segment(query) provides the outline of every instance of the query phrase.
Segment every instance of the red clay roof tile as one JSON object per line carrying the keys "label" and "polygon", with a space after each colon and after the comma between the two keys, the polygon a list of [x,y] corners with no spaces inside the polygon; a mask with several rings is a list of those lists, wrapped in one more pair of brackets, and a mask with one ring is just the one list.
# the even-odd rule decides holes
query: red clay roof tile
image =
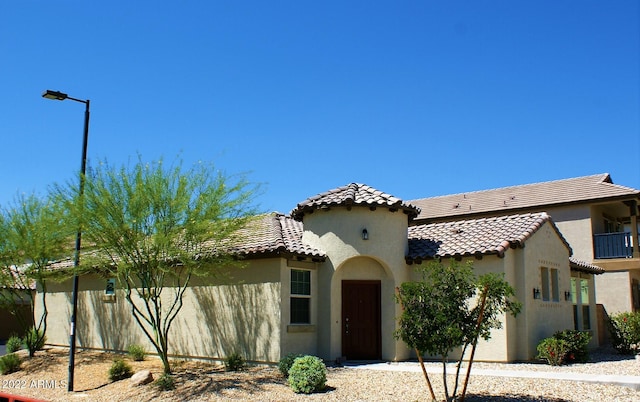
{"label": "red clay roof tile", "polygon": [[391,209],[402,210],[412,219],[419,214],[420,210],[414,206],[404,202],[400,199],[391,195],[375,189],[365,184],[351,183],[350,184],[318,194],[298,204],[296,208],[290,214],[295,220],[301,220],[306,213],[311,213],[318,209],[329,208],[335,206],[346,206],[387,207]]}
{"label": "red clay roof tile", "polygon": [[550,223],[571,254],[571,248],[552,221],[549,215],[543,212],[534,214],[507,215],[485,218],[418,225],[410,227],[408,231],[409,245],[409,251],[406,259],[408,263],[417,262],[426,259],[493,254],[503,256],[505,251],[511,248],[522,247],[527,239],[546,223]]}

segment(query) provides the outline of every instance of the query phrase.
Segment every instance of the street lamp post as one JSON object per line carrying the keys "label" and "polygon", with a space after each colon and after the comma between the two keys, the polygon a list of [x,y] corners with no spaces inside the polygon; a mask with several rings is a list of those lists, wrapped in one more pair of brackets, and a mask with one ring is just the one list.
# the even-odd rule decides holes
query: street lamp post
{"label": "street lamp post", "polygon": [[[82,198],[84,191],[86,168],[88,137],[90,110],[90,100],[84,100],[71,97],[64,93],[56,91],[47,90],[41,94],[45,99],[59,100],[61,101],[67,99],[85,104],[85,109],[83,139],[81,163],[81,167],[79,195]],[[74,271],[73,281],[72,302],[72,312],[70,326],[70,342],[68,377],[68,391],[73,391],[74,385],[74,372],[75,360],[76,338],[77,307],[78,301],[78,288],[79,280],[77,271]],[[75,246],[74,267],[79,266],[82,231],[81,225],[79,225],[76,238]]]}

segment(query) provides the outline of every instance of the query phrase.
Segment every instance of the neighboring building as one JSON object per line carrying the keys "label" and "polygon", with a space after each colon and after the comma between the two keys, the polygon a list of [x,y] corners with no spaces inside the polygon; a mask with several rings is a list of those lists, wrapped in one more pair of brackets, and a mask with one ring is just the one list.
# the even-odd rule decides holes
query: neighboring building
{"label": "neighboring building", "polygon": [[[504,214],[545,212],[549,214],[573,249],[575,258],[603,268],[605,273],[596,277],[596,303],[603,305],[608,314],[640,310],[640,259],[638,229],[640,190],[614,184],[609,173],[589,176],[436,197],[409,201],[422,210],[413,223],[418,224],[504,215]],[[584,319],[576,319],[583,327],[593,326],[595,322],[594,312],[590,311],[590,323]],[[576,299],[582,292],[577,291],[578,287],[572,284],[571,293],[575,303],[579,303]]]}
{"label": "neighboring building", "polygon": [[[288,353],[314,354],[328,360],[343,359],[358,360],[363,359],[406,360],[414,353],[393,336],[400,310],[394,299],[395,288],[404,282],[418,278],[415,266],[431,259],[473,260],[475,271],[502,273],[515,289],[517,299],[524,304],[519,317],[502,317],[503,328],[492,333],[492,339],[479,345],[475,358],[490,361],[532,360],[537,342],[559,330],[573,328],[574,317],[590,316],[595,309],[593,275],[602,272],[597,266],[571,259],[572,249],[550,216],[544,212],[507,214],[503,216],[460,219],[451,222],[415,223],[422,213],[418,207],[365,185],[353,183],[304,200],[287,216],[275,213],[259,217],[246,231],[251,234],[248,240],[236,246],[234,252],[243,257],[247,266],[215,277],[195,278],[185,294],[183,310],[172,327],[170,349],[175,355],[203,358],[223,358],[236,351],[253,361],[275,362]],[[78,317],[77,338],[80,347],[123,350],[131,343],[146,343],[131,314],[121,289],[110,295],[113,283],[107,278],[92,274],[81,277]],[[53,344],[66,345],[69,331],[69,297],[71,283],[50,284],[48,340]]]}

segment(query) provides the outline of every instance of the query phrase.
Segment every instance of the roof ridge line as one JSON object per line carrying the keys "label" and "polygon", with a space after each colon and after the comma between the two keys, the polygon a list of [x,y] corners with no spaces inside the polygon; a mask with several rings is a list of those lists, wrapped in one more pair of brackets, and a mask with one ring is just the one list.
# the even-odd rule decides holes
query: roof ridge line
{"label": "roof ridge line", "polygon": [[[448,197],[468,195],[469,194],[474,194],[501,190],[514,189],[531,186],[544,184],[555,183],[566,181],[571,181],[581,179],[600,177],[605,178],[611,176],[607,173],[588,175],[570,178],[558,179],[531,183],[508,186],[502,187],[498,187],[487,189],[462,192],[428,197],[419,198],[411,200],[406,200],[405,202],[409,203],[422,200],[429,200]],[[612,183],[608,184],[616,185]]]}

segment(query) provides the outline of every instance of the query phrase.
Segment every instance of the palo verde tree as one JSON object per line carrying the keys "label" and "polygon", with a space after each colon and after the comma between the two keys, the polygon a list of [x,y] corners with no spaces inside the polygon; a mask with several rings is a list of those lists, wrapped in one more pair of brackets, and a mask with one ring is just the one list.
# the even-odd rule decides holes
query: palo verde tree
{"label": "palo verde tree", "polygon": [[[83,198],[75,199],[77,192],[73,185],[60,191],[75,208],[75,213],[82,228],[84,238],[95,248],[92,253],[84,252],[80,269],[100,269],[104,275],[116,278],[123,289],[134,318],[161,358],[165,373],[170,374],[169,351],[169,335],[171,326],[183,306],[183,296],[193,275],[213,275],[215,268],[232,263],[232,258],[223,251],[256,212],[250,206],[257,188],[248,184],[243,176],[236,177],[228,176],[205,164],[199,164],[188,170],[183,169],[181,161],[167,168],[162,161],[145,164],[139,157],[136,165],[116,168],[104,163],[89,171],[86,177]],[[88,256],[97,255],[97,259]]]}
{"label": "palo verde tree", "polygon": [[[48,311],[46,300],[48,279],[65,274],[49,270],[50,263],[68,254],[73,244],[73,230],[66,226],[63,211],[59,205],[53,203],[50,198],[42,199],[34,195],[29,196],[19,195],[8,208],[3,208],[0,214],[0,307],[6,309],[15,317],[22,332],[24,343],[31,357],[45,341]],[[36,300],[39,294],[40,300],[40,315],[34,317]],[[22,307],[26,302],[30,307],[30,313],[26,313]]]}
{"label": "palo verde tree", "polygon": [[[462,360],[468,347],[472,346],[462,392],[459,400],[464,401],[471,367],[479,338],[486,340],[490,339],[491,330],[502,327],[500,317],[506,313],[517,315],[520,310],[520,304],[510,299],[514,294],[513,288],[500,276],[496,274],[474,275],[472,262],[463,265],[453,260],[447,266],[436,260],[419,269],[422,277],[420,281],[403,283],[397,290],[396,299],[403,309],[395,335],[416,351],[432,400],[437,400],[432,385],[424,366],[423,355],[427,354],[440,357],[443,365],[443,382],[446,401],[454,400],[457,394],[458,382]],[[448,388],[446,366],[450,353],[457,348],[461,348],[461,355],[457,366],[455,384],[451,395]]]}

